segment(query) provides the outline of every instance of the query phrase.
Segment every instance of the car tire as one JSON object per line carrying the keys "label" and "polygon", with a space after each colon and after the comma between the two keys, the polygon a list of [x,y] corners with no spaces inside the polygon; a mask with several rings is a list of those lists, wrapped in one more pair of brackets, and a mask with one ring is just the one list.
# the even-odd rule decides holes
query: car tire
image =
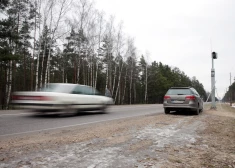
{"label": "car tire", "polygon": [[106,104],[104,104],[102,108],[101,107],[100,112],[104,114],[107,113],[107,108],[108,108]]}
{"label": "car tire", "polygon": [[170,110],[166,108],[164,110],[165,114],[170,114]]}
{"label": "car tire", "polygon": [[63,110],[61,110],[60,116],[74,116],[78,114],[79,110],[77,109],[72,108],[72,105],[68,104],[66,105],[65,106]]}
{"label": "car tire", "polygon": [[195,112],[195,115],[199,115],[200,111],[199,105]]}
{"label": "car tire", "polygon": [[203,112],[203,108],[199,110],[201,111],[199,112]]}

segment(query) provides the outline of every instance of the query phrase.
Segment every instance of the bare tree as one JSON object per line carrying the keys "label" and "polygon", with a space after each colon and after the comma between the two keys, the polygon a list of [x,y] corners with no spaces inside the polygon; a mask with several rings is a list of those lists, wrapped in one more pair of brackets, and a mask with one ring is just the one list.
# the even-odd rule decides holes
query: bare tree
{"label": "bare tree", "polygon": [[39,64],[41,45],[41,18],[41,9],[42,1],[40,0],[35,0],[35,6],[37,11],[36,12],[35,19],[35,23],[34,38],[33,56],[34,59],[35,55],[35,43],[36,39],[37,25],[37,17],[38,19],[38,24],[39,40],[39,46],[37,56],[36,68],[35,77],[36,75],[35,81],[36,79],[35,84],[35,89],[37,92],[38,88],[38,78]]}
{"label": "bare tree", "polygon": [[[41,65],[41,70],[40,79],[39,88],[42,88],[43,78],[44,62],[44,60],[46,55],[46,51],[48,43],[47,34],[48,33],[47,30],[47,22],[49,13],[52,7],[52,5],[48,0],[45,4],[43,20],[44,20],[43,23],[43,32],[42,34],[39,30],[39,36],[40,34],[39,41],[39,45],[38,58],[36,74],[37,77],[38,68],[39,70],[39,65],[40,53],[42,41],[42,38],[44,38],[44,42],[43,46],[44,45],[42,58]],[[38,79],[36,76],[36,80]],[[45,78],[44,79],[45,81]]]}
{"label": "bare tree", "polygon": [[97,79],[99,67],[100,60],[99,58],[100,54],[101,40],[103,37],[103,27],[104,21],[103,16],[104,18],[103,14],[104,15],[103,13],[98,13],[98,36],[97,34],[98,38],[98,48],[97,50],[98,54],[97,52],[96,67],[95,82],[94,88],[95,87],[96,89],[97,83]]}
{"label": "bare tree", "polygon": [[[87,0],[78,0],[80,1],[75,1],[73,6],[75,7],[75,12],[73,13],[77,14],[74,16],[74,20],[73,27],[78,27],[78,37],[77,41],[76,52],[77,56],[75,58],[76,74],[76,78],[75,83],[79,83],[80,82],[79,79],[81,65],[81,61],[80,63],[82,53],[81,53],[84,46],[82,46],[83,44],[83,40],[85,29],[89,21],[88,17],[89,17],[90,12],[92,9],[93,3],[92,3]],[[85,76],[84,73],[83,75]],[[83,63],[82,65],[84,65]],[[82,68],[84,68],[83,66]]]}
{"label": "bare tree", "polygon": [[[118,56],[116,56],[119,66],[119,70],[118,74],[119,74],[118,78],[118,82],[116,90],[115,99],[114,97],[114,102],[116,102],[118,93],[119,91],[120,86],[121,78],[123,67],[123,60],[124,60],[122,56],[122,49],[124,45],[123,41],[123,37],[122,28],[123,24],[122,21],[119,25],[117,36],[116,43],[116,55]],[[115,82],[116,75],[115,73],[113,88],[113,93],[115,89],[114,90]],[[125,54],[125,56],[128,52],[128,47],[127,50]]]}
{"label": "bare tree", "polygon": [[6,79],[7,83],[6,90],[7,96],[6,94],[7,98],[6,96],[7,103],[6,101],[7,105],[7,109],[8,109],[8,105],[10,100],[11,91],[12,87],[12,66],[13,62],[11,59],[8,64],[7,77],[7,81]]}
{"label": "bare tree", "polygon": [[146,58],[145,71],[145,103],[147,103],[147,97],[148,83],[148,64],[149,52],[146,52]]}
{"label": "bare tree", "polygon": [[[131,62],[129,73],[130,73],[129,78],[130,78],[129,81],[130,81],[129,90],[130,94],[129,95],[130,99],[129,102],[131,105],[132,93],[131,95],[132,87],[132,82],[133,66],[134,62],[133,61],[135,57],[135,50],[136,50],[134,46],[134,41],[133,39],[129,37],[127,40],[127,48],[125,56],[125,60],[127,61],[130,60]],[[127,82],[128,66],[127,68],[128,64],[127,62],[126,64],[125,73],[124,82],[124,86],[122,98],[122,104],[124,103],[125,97],[126,92]]]}
{"label": "bare tree", "polygon": [[[50,19],[50,37],[49,48],[49,52],[46,66],[45,79],[44,84],[47,84],[45,83],[50,82],[50,62],[51,52],[52,44],[55,40],[55,35],[58,29],[60,23],[62,19],[65,15],[67,11],[69,4],[70,6],[70,1],[68,0],[60,0],[54,1],[56,0],[51,0]],[[57,17],[54,26],[52,23],[54,16],[53,10],[54,8],[58,3],[59,9],[59,13]]]}
{"label": "bare tree", "polygon": [[[114,24],[114,18],[115,17],[111,16],[109,22],[107,24],[107,30],[106,34],[107,40],[106,38],[107,42],[106,40],[107,45],[106,43],[107,49],[106,54],[107,58],[106,67],[106,79],[105,90],[107,90],[108,88],[108,83],[109,85],[109,89],[111,89],[113,88],[112,87],[112,79],[111,75],[112,75],[110,71],[111,71],[111,60],[113,49],[113,40]],[[111,90],[111,94],[112,92],[112,90]]]}

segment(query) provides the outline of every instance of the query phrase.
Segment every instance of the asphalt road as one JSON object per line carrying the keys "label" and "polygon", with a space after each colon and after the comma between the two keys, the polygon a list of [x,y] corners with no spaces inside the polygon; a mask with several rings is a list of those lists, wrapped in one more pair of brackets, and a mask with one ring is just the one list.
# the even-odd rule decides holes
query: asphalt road
{"label": "asphalt road", "polygon": [[66,116],[44,115],[37,115],[34,113],[27,111],[0,111],[0,138],[8,136],[25,134],[45,131],[49,130],[53,130],[63,128],[67,128],[81,125],[85,125],[95,123],[114,120],[119,119],[123,119],[136,116],[156,114],[159,113],[159,114],[164,112],[162,104],[152,105],[133,105],[113,106],[109,107],[107,111],[109,113],[102,114],[98,112],[88,112],[79,114],[75,116]]}

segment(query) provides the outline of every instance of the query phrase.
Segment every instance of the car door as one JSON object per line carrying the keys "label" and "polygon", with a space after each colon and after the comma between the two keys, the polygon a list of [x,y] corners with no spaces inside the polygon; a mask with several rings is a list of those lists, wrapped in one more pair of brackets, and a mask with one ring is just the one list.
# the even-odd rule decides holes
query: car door
{"label": "car door", "polygon": [[77,107],[81,109],[95,109],[100,108],[101,104],[101,103],[97,97],[97,95],[95,95],[95,93],[92,88],[92,87],[87,86],[83,85],[79,85],[73,90],[73,94],[75,95],[75,100],[77,103]]}

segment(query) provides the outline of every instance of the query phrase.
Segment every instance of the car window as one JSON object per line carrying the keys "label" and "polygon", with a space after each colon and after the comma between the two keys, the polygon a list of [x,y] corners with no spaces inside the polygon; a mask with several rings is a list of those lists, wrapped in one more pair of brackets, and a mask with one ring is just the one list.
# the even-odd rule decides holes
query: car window
{"label": "car window", "polygon": [[189,89],[169,89],[167,93],[165,94],[170,95],[190,95],[194,93]]}
{"label": "car window", "polygon": [[74,94],[83,94],[81,86],[76,86],[72,92]]}
{"label": "car window", "polygon": [[100,93],[94,88],[87,86],[78,86],[73,90],[73,94],[78,94],[93,95],[100,95]]}
{"label": "car window", "polygon": [[191,88],[194,93],[198,96],[199,96],[198,92],[193,88]]}
{"label": "car window", "polygon": [[75,86],[74,85],[58,84],[48,84],[43,88],[40,90],[43,92],[51,92],[66,93],[71,93],[71,92]]}

